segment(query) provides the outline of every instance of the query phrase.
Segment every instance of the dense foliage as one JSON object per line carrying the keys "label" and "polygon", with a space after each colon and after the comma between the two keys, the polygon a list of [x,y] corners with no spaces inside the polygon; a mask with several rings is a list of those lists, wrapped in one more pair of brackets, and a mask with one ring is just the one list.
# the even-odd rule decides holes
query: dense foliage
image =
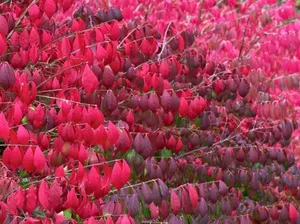
{"label": "dense foliage", "polygon": [[296,162],[300,154],[298,125],[300,100],[299,87],[300,55],[300,23],[297,11],[300,5],[296,1],[256,0],[203,0],[199,1],[177,0],[113,0],[109,1],[57,0],[8,0],[0,2],[0,132],[2,157],[0,171],[0,223],[110,223],[126,224],[142,223],[300,223],[300,167]]}

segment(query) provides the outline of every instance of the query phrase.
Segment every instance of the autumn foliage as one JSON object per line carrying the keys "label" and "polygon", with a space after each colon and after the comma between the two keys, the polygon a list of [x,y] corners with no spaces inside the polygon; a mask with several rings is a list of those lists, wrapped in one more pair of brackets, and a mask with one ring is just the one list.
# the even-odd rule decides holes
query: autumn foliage
{"label": "autumn foliage", "polygon": [[298,127],[300,99],[299,88],[300,56],[300,38],[299,3],[292,0],[278,3],[274,0],[219,1],[211,0],[113,0],[109,1],[57,0],[7,0],[0,3],[0,135],[1,142],[0,185],[0,223],[82,223],[86,224],[183,223],[300,223],[300,197],[299,132]]}

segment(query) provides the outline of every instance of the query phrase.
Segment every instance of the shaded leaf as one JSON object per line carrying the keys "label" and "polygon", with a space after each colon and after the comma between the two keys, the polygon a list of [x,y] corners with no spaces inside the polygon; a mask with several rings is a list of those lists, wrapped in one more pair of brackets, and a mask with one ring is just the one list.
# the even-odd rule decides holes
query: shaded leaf
{"label": "shaded leaf", "polygon": [[171,191],[171,199],[170,204],[171,202],[171,208],[174,214],[177,215],[179,212],[181,208],[181,205],[180,200],[178,196],[175,191]]}

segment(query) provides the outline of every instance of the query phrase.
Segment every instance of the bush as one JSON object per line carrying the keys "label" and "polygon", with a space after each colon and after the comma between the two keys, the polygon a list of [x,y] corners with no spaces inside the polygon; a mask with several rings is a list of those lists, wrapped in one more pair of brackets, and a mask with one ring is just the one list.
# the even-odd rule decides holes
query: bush
{"label": "bush", "polygon": [[161,223],[286,223],[299,223],[300,171],[295,155],[298,145],[294,132],[297,128],[299,116],[300,24],[294,1],[279,3],[273,0],[245,1],[171,1],[129,0],[125,1],[20,0],[0,2],[0,57],[1,110],[0,117],[2,155],[0,185],[0,223]]}

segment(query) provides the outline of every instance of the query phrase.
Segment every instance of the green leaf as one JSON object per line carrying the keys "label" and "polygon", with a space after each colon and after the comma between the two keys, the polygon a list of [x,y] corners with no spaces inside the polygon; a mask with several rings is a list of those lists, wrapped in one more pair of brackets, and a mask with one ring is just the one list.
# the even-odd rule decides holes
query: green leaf
{"label": "green leaf", "polygon": [[178,115],[176,115],[175,118],[175,122],[173,123],[175,123],[177,127],[183,127],[184,125],[184,119]]}
{"label": "green leaf", "polygon": [[23,187],[23,188],[27,188],[30,184],[30,182],[28,178],[22,178],[20,182],[19,181],[19,185]]}
{"label": "green leaf", "polygon": [[24,124],[27,124],[28,123],[28,119],[27,116],[24,116],[21,121],[23,125]]}
{"label": "green leaf", "polygon": [[165,148],[162,150],[161,151],[161,156],[164,158],[170,158],[171,157],[173,153],[172,150],[169,150]]}
{"label": "green leaf", "polygon": [[186,215],[185,218],[187,222],[187,224],[192,224],[193,223],[191,215]]}
{"label": "green leaf", "polygon": [[215,99],[217,96],[216,92],[212,91],[211,94],[213,99]]}
{"label": "green leaf", "polygon": [[221,214],[221,208],[219,200],[216,205],[216,216],[220,216]]}
{"label": "green leaf", "polygon": [[144,217],[147,218],[151,218],[151,216],[150,209],[146,207],[144,207],[142,212]]}
{"label": "green leaf", "polygon": [[124,154],[124,158],[127,160],[131,160],[132,158],[136,156],[136,154],[135,149],[134,151],[133,149],[129,151]]}
{"label": "green leaf", "polygon": [[46,217],[45,213],[39,210],[39,207],[38,207],[34,210],[33,215],[33,216],[37,217],[46,218]]}
{"label": "green leaf", "polygon": [[254,168],[260,168],[261,166],[261,164],[259,163],[255,163],[254,166]]}
{"label": "green leaf", "polygon": [[72,217],[72,214],[71,209],[66,209],[68,210],[63,211],[64,216],[69,219],[73,218]]}
{"label": "green leaf", "polygon": [[148,175],[147,174],[147,169],[145,167],[144,172],[144,176]]}
{"label": "green leaf", "polygon": [[201,123],[201,119],[199,118],[198,117],[195,121],[195,123],[196,127],[200,127]]}
{"label": "green leaf", "polygon": [[24,178],[29,177],[29,175],[27,171],[25,170],[21,170],[19,173],[19,177]]}

